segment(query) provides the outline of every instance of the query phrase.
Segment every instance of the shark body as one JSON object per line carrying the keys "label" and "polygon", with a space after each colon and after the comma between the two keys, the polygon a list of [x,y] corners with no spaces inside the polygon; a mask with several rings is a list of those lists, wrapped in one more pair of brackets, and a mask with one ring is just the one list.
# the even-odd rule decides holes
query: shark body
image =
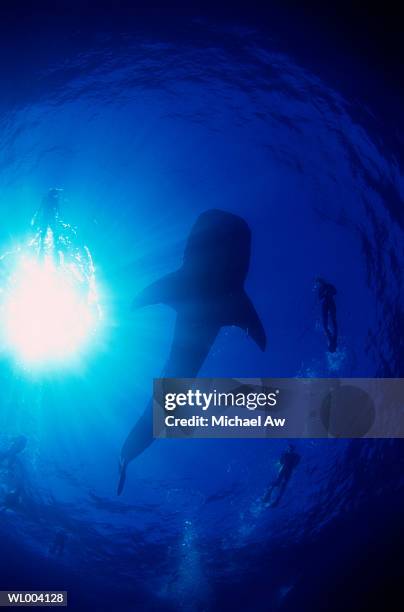
{"label": "shark body", "polygon": [[[221,328],[225,326],[237,326],[246,331],[263,351],[266,346],[266,335],[259,317],[244,288],[245,280],[249,269],[251,245],[251,232],[246,222],[239,216],[219,210],[210,210],[201,214],[192,228],[184,250],[183,263],[179,270],[164,277],[143,290],[134,302],[134,307],[141,307],[152,304],[166,303],[177,311],[174,335],[170,353],[162,377],[174,377],[191,378],[196,377],[208,354]],[[118,485],[118,495],[122,492],[125,482],[127,465],[153,442],[152,406],[150,402],[128,436],[122,448],[120,466],[120,477]]]}

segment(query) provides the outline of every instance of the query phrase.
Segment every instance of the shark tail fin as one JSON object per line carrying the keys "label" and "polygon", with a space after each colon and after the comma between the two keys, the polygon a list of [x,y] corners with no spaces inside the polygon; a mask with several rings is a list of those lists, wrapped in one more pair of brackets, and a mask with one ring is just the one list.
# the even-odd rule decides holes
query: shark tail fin
{"label": "shark tail fin", "polygon": [[252,302],[246,293],[244,291],[235,299],[234,304],[235,309],[234,313],[234,317],[231,323],[232,325],[236,325],[245,331],[256,343],[261,350],[264,351],[266,347],[267,340],[265,330]]}
{"label": "shark tail fin", "polygon": [[126,474],[128,462],[125,459],[121,459],[119,467],[119,478],[117,490],[117,496],[121,495],[122,491],[123,491],[126,479]]}
{"label": "shark tail fin", "polygon": [[176,300],[178,292],[180,291],[180,282],[177,273],[174,272],[165,276],[143,289],[135,298],[132,304],[132,308],[136,308],[156,304],[162,303],[171,305]]}

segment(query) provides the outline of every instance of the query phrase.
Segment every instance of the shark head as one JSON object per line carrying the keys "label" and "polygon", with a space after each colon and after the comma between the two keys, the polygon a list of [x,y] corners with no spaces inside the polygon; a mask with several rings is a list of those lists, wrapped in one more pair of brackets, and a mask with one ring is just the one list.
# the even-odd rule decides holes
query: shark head
{"label": "shark head", "polygon": [[200,215],[192,228],[184,250],[183,263],[183,272],[193,279],[194,283],[220,294],[238,291],[244,284],[249,268],[251,244],[251,232],[246,222],[237,215],[219,210],[209,210]]}
{"label": "shark head", "polygon": [[245,220],[234,214],[219,210],[208,210],[200,215],[193,226],[185,246],[181,269],[157,281],[141,292],[134,302],[135,307],[158,303],[165,303],[175,308],[179,314],[187,315],[188,321],[194,319],[195,330],[204,321],[206,327],[215,328],[217,332],[223,326],[238,326],[246,331],[263,351],[266,346],[266,336],[262,324],[250,299],[245,292],[244,285],[249,270],[251,246],[251,231]]}

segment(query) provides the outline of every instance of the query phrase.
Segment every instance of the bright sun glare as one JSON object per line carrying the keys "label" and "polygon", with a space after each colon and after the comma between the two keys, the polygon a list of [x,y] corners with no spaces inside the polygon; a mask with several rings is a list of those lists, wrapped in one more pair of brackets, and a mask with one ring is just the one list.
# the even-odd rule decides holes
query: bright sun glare
{"label": "bright sun glare", "polygon": [[95,317],[85,291],[80,291],[80,287],[70,269],[56,266],[51,259],[42,261],[34,259],[23,258],[14,274],[4,303],[3,320],[6,345],[19,361],[33,365],[53,365],[73,359],[88,342],[95,326]]}

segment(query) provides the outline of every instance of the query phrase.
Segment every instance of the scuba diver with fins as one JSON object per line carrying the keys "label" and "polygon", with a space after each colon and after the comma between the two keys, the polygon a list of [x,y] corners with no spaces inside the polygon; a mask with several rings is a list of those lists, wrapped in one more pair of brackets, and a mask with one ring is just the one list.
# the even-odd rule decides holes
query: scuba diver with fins
{"label": "scuba diver with fins", "polygon": [[323,328],[328,341],[328,352],[333,353],[337,350],[338,329],[337,322],[335,298],[337,291],[335,287],[320,277],[316,277],[315,282],[314,289],[317,290],[321,306]]}
{"label": "scuba diver with fins", "polygon": [[[282,454],[279,461],[280,467],[277,476],[268,489],[263,497],[263,502],[270,507],[274,507],[278,505],[283,495],[291,477],[300,460],[300,455],[295,450],[295,445],[289,444],[286,450]],[[274,496],[275,490],[278,493]]]}

